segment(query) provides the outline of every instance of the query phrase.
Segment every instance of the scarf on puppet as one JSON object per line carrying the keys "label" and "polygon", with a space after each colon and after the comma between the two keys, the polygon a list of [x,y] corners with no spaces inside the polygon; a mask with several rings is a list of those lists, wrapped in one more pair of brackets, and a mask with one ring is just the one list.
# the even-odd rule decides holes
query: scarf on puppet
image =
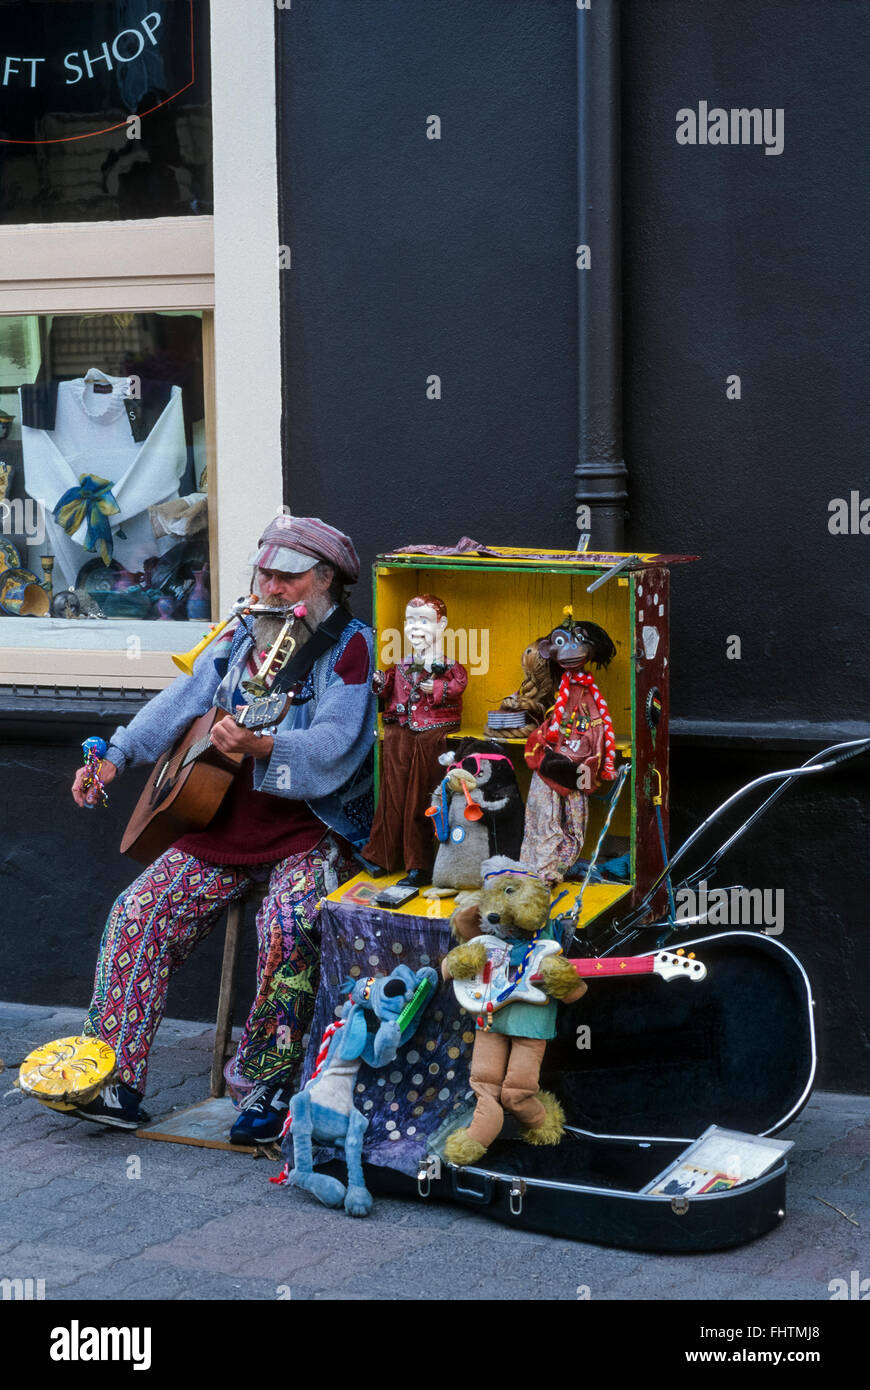
{"label": "scarf on puppet", "polygon": [[584,672],[566,672],[562,676],[554,705],[552,717],[543,735],[543,742],[552,746],[558,745],[562,735],[561,725],[569,695],[572,686],[583,686],[588,690],[596,706],[604,728],[604,755],[600,775],[603,780],[612,780],[615,776],[615,736],[612,721],[606,701],[597,686],[591,674]]}

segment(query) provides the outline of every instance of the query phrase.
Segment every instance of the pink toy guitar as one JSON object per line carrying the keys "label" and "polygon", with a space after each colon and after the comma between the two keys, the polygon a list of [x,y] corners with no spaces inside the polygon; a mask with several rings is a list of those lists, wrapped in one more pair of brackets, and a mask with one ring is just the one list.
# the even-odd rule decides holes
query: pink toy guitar
{"label": "pink toy guitar", "polygon": [[[452,980],[457,1001],[462,1008],[477,1014],[486,1003],[491,1003],[493,1012],[511,1001],[543,1005],[549,1002],[547,994],[537,987],[543,978],[539,971],[541,962],[547,955],[561,953],[561,948],[552,940],[541,941],[533,949],[532,957],[524,977],[506,999],[499,1001],[498,996],[512,983],[510,975],[510,944],[493,935],[483,935],[475,939],[483,942],[487,951],[487,960],[480,975],[470,980]],[[570,958],[570,962],[580,978],[607,977],[611,978],[642,974],[656,974],[667,980],[679,977],[700,981],[706,977],[706,966],[679,950],[675,953],[661,951],[652,955],[598,959]]]}
{"label": "pink toy guitar", "polygon": [[707,972],[705,966],[692,955],[687,956],[681,948],[675,953],[660,951],[652,955],[606,958],[602,959],[588,958],[570,958],[570,962],[580,978],[617,977],[652,973],[668,980],[679,977],[691,979],[696,982],[705,979]]}

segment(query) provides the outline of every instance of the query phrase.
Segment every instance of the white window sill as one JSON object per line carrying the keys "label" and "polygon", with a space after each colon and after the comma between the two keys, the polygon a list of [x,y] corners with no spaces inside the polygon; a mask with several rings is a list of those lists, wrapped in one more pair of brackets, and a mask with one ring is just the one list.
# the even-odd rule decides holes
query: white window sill
{"label": "white window sill", "polygon": [[0,618],[0,686],[35,687],[72,685],[80,688],[131,689],[161,689],[180,674],[171,659],[172,655],[185,653],[198,644],[210,627],[206,620],[177,622],[124,619],[85,619],[26,618],[6,616]]}
{"label": "white window sill", "polygon": [[181,653],[195,645],[208,630],[209,620],[170,621],[125,619],[80,619],[32,618],[5,616],[0,618],[0,649],[71,650],[129,653],[131,636],[138,639],[139,649],[144,652]]}

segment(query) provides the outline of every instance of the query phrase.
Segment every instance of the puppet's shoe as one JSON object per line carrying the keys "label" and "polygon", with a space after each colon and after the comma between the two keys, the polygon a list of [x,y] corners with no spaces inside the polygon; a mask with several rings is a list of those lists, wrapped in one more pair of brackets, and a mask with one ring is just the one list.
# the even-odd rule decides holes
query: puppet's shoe
{"label": "puppet's shoe", "polygon": [[405,876],[398,881],[396,887],[413,887],[417,889],[431,883],[431,872],[423,869],[414,869],[407,872]]}
{"label": "puppet's shoe", "polygon": [[447,1138],[444,1145],[444,1154],[447,1160],[457,1166],[466,1166],[474,1163],[486,1153],[486,1146],[470,1136],[469,1128],[462,1128],[454,1131]]}
{"label": "puppet's shoe", "polygon": [[387,871],[383,868],[366,859],[360,852],[355,852],[353,857],[370,878],[376,878],[384,876]]}
{"label": "puppet's shoe", "polygon": [[373,1199],[366,1187],[349,1186],[344,1199],[344,1208],[351,1217],[366,1217],[372,1211]]}
{"label": "puppet's shoe", "polygon": [[565,1130],[565,1115],[561,1104],[551,1092],[539,1091],[537,1097],[544,1107],[545,1115],[541,1123],[535,1127],[528,1126],[521,1131],[521,1138],[526,1142],[533,1145],[555,1145],[559,1143]]}

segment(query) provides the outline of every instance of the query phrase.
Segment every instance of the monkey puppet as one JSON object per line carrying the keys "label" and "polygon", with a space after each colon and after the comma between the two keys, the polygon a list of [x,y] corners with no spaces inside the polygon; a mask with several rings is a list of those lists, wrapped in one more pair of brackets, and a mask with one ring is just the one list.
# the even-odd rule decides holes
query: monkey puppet
{"label": "monkey puppet", "polygon": [[555,1095],[539,1090],[540,1071],[547,1041],[556,1034],[556,999],[569,1004],[582,997],[587,987],[561,952],[546,955],[537,969],[529,945],[555,941],[550,915],[550,890],[545,881],[522,865],[498,855],[483,864],[483,885],[478,903],[456,910],[451,919],[452,932],[462,943],[450,951],[442,963],[442,978],[465,982],[480,976],[487,959],[486,944],[474,939],[482,934],[499,936],[509,947],[513,990],[532,972],[542,975],[541,989],[548,997],[544,1003],[529,1003],[517,998],[479,1016],[471,1062],[470,1085],[478,1101],[470,1124],[449,1134],[444,1149],[446,1159],[459,1166],[475,1163],[492,1144],[502,1129],[506,1109],[522,1123],[522,1138],[532,1145],[557,1145],[564,1131],[565,1115]]}
{"label": "monkey puppet", "polygon": [[593,622],[574,622],[571,607],[564,609],[565,621],[538,642],[540,653],[550,661],[557,690],[553,711],[526,741],[525,760],[533,772],[526,806],[525,831],[520,857],[522,863],[537,872],[551,885],[565,878],[581,854],[588,820],[588,796],[604,781],[614,778],[615,737],[608,707],[593,678],[584,668],[591,661],[599,668],[608,666],[617,651],[607,632]]}
{"label": "monkey puppet", "polygon": [[535,639],[526,646],[521,658],[523,681],[516,692],[502,700],[498,710],[490,713],[486,734],[496,740],[506,740],[520,737],[527,738],[542,721],[553,697],[554,688],[550,660],[540,652],[539,645],[540,639]]}

